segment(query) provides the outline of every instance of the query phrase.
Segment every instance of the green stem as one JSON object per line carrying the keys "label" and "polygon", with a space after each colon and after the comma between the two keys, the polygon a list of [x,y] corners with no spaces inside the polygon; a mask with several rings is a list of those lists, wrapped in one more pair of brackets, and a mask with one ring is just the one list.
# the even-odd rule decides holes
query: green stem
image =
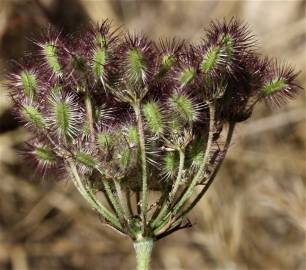
{"label": "green stem", "polygon": [[150,263],[153,246],[153,239],[148,238],[144,238],[134,242],[134,246],[136,254],[137,268],[137,270],[149,270]]}
{"label": "green stem", "polygon": [[179,219],[184,216],[193,209],[195,205],[199,202],[206,192],[212,183],[223,162],[225,155],[228,149],[233,135],[235,124],[236,123],[230,123],[227,134],[227,136],[225,144],[223,148],[223,151],[225,151],[223,158],[221,159],[213,171],[205,185],[203,189],[202,190],[192,202],[188,207],[188,208],[181,213],[177,218],[178,219]]}
{"label": "green stem", "polygon": [[120,221],[124,216],[121,207],[117,200],[117,199],[114,195],[111,189],[111,187],[108,179],[103,179],[103,182],[102,180],[105,190],[106,194],[108,197],[114,208],[117,215]]}
{"label": "green stem", "polygon": [[171,205],[172,204],[178,189],[181,183],[184,167],[185,159],[185,155],[184,151],[180,150],[179,153],[180,157],[179,158],[179,167],[178,174],[176,180],[173,185],[172,189],[169,195],[169,199],[168,199],[166,204],[159,213],[157,217],[152,223],[152,227],[159,226],[165,218],[169,213],[169,209]]}
{"label": "green stem", "polygon": [[205,151],[203,163],[201,165],[197,173],[190,184],[189,185],[187,189],[182,196],[175,206],[172,212],[173,215],[176,215],[181,208],[191,196],[196,185],[199,181],[203,174],[210,156],[211,147],[213,142],[214,127],[215,121],[215,108],[213,104],[208,104],[209,112],[209,128],[208,139]]}
{"label": "green stem", "polygon": [[169,199],[170,203],[172,202],[181,183],[183,172],[184,171],[185,155],[184,151],[180,150],[179,153],[179,168],[177,178],[174,184],[171,192],[169,196]]}
{"label": "green stem", "polygon": [[116,191],[116,192],[118,196],[120,205],[121,205],[121,209],[122,209],[125,215],[126,220],[129,221],[129,220],[131,216],[127,203],[127,202],[124,197],[122,192],[122,188],[121,185],[118,180],[114,180]]}
{"label": "green stem", "polygon": [[94,139],[94,123],[93,116],[92,103],[89,95],[87,93],[85,97],[85,102],[87,117],[89,127],[90,137],[93,142]]}
{"label": "green stem", "polygon": [[105,190],[105,194],[104,194],[111,203],[116,213],[116,214],[120,221],[122,221],[123,218],[124,220],[124,216],[123,211],[117,197],[113,194],[109,181],[109,175],[105,172],[103,172],[101,168],[97,167],[96,168],[96,169],[100,174],[102,178],[102,182]]}
{"label": "green stem", "polygon": [[87,200],[92,207],[96,210],[108,221],[116,228],[122,231],[122,227],[118,219],[106,208],[99,202],[96,199],[92,191],[85,186],[80,178],[75,165],[73,162],[69,162],[71,174],[72,174],[72,180],[74,184],[83,197]]}
{"label": "green stem", "polygon": [[142,176],[142,199],[141,206],[143,221],[143,232],[145,231],[148,202],[148,191],[147,174],[147,170],[145,144],[145,140],[143,122],[141,114],[141,111],[140,104],[138,104],[134,106],[134,110],[136,115],[138,130],[139,135],[140,151],[141,156]]}

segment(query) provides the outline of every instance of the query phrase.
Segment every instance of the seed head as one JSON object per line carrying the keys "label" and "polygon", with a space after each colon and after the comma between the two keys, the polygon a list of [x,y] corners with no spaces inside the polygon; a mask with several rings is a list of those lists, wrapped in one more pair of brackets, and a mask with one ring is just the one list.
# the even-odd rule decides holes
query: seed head
{"label": "seed head", "polygon": [[[229,22],[212,22],[198,45],[190,45],[174,39],[160,40],[158,44],[141,34],[126,34],[113,29],[109,21],[105,21],[99,26],[92,26],[87,30],[66,37],[50,27],[36,43],[39,49],[21,62],[10,76],[8,84],[16,115],[34,137],[26,151],[43,173],[48,169],[59,170],[65,169],[72,177],[73,182],[82,195],[107,222],[121,232],[127,234],[135,240],[140,236],[158,239],[179,229],[186,214],[198,200],[191,201],[191,196],[197,185],[205,184],[204,193],[211,183],[228,150],[235,124],[250,118],[255,105],[260,101],[281,105],[290,98],[294,98],[300,89],[297,82],[297,74],[290,66],[262,57],[255,49],[255,41],[246,25],[232,18]],[[149,206],[150,191],[162,193],[159,200]],[[104,207],[95,194],[101,191],[110,207]],[[135,194],[137,205],[128,205]]]}

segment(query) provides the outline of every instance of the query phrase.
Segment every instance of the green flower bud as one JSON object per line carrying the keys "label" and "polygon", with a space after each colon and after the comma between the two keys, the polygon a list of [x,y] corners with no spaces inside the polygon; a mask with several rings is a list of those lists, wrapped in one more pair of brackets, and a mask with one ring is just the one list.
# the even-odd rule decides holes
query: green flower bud
{"label": "green flower bud", "polygon": [[161,77],[167,73],[172,67],[174,64],[176,60],[175,56],[171,55],[165,55],[164,57],[163,55],[162,61],[158,74],[159,77]]}
{"label": "green flower bud", "polygon": [[204,158],[204,154],[203,149],[205,149],[204,146],[204,140],[201,138],[194,140],[190,146],[188,147],[187,156],[188,159],[191,167],[193,169],[198,169],[201,165],[203,162]]}
{"label": "green flower bud", "polygon": [[137,128],[134,126],[129,126],[127,129],[127,138],[129,143],[135,145],[137,145],[139,141],[139,134]]}

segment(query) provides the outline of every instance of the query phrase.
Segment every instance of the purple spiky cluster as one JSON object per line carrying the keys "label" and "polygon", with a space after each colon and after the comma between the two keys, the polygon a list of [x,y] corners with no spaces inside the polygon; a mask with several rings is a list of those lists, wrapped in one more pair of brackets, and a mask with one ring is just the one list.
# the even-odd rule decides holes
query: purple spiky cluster
{"label": "purple spiky cluster", "polygon": [[[8,85],[14,104],[14,109],[18,117],[33,134],[33,141],[29,143],[28,152],[43,171],[50,168],[63,168],[69,171],[74,163],[84,185],[104,192],[121,225],[113,226],[135,238],[139,219],[144,226],[143,235],[153,235],[157,238],[179,228],[178,223],[186,210],[186,206],[195,185],[201,184],[210,185],[227,151],[234,125],[249,118],[256,103],[264,100],[278,105],[295,96],[299,88],[296,82],[296,74],[292,68],[280,64],[275,60],[262,57],[255,49],[256,43],[247,26],[233,19],[228,22],[212,22],[197,46],[173,39],[161,40],[157,43],[141,35],[135,35],[112,29],[109,21],[105,21],[99,26],[94,26],[84,32],[69,36],[64,36],[52,29],[48,29],[46,34],[37,42],[37,50],[24,58],[10,77]],[[117,200],[122,192],[135,192],[138,196],[137,211],[130,205],[131,217],[121,217],[118,209],[112,200],[108,188]],[[149,208],[146,196],[141,197],[139,193],[146,193],[145,189],[161,191],[162,197]],[[105,181],[110,181],[110,187],[104,186]],[[114,183],[119,183],[121,192]],[[106,221],[115,223],[106,217]],[[164,232],[159,233],[164,225]]]}

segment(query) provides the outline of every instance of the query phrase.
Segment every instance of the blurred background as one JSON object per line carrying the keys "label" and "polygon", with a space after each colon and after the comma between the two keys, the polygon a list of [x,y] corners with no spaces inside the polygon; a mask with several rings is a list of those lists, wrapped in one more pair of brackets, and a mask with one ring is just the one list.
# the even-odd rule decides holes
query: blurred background
{"label": "blurred background", "polygon": [[[131,242],[102,224],[81,197],[67,180],[57,181],[48,176],[42,179],[18,154],[16,149],[30,137],[11,115],[11,105],[3,85],[4,79],[11,66],[10,59],[17,59],[34,46],[31,42],[44,26],[50,23],[67,33],[72,33],[83,26],[109,18],[118,26],[124,25],[129,30],[142,32],[155,39],[167,36],[176,36],[193,42],[200,40],[204,28],[211,19],[221,19],[236,16],[249,23],[264,54],[286,60],[300,71],[299,82],[305,89],[306,51],[306,28],[305,1],[168,1],[164,0],[150,1],[131,1],[115,0],[111,1],[61,0],[0,0],[0,270],[24,270],[109,269],[123,270],[134,269],[134,255]],[[278,270],[306,269],[306,205],[305,154],[306,134],[305,92],[285,107],[274,112],[262,105],[257,108],[252,119],[238,126],[231,149],[224,165],[212,187],[190,216],[194,227],[176,233],[156,244],[153,254],[152,269],[184,270],[221,269],[261,269]]]}

